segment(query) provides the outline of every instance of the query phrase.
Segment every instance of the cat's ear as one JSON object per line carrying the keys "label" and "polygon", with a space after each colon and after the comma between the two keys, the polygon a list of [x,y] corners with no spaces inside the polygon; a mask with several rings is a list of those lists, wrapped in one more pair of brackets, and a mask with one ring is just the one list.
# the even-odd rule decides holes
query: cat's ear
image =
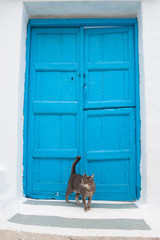
{"label": "cat's ear", "polygon": [[93,180],[94,175],[93,173],[91,177]]}
{"label": "cat's ear", "polygon": [[83,175],[84,176],[86,176],[85,172]]}

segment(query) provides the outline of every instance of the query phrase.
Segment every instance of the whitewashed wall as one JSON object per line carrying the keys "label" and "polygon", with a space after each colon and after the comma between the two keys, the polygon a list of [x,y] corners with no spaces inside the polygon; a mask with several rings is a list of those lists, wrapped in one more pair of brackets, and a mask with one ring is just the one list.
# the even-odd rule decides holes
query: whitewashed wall
{"label": "whitewashed wall", "polygon": [[160,89],[160,49],[159,45],[160,41],[160,0],[123,1],[98,1],[98,5],[96,1],[79,1],[42,1],[2,0],[0,2],[0,96],[0,163],[0,200],[13,196],[22,196],[23,192],[23,186],[22,182],[23,174],[23,112],[24,90],[25,55],[26,51],[26,33],[28,18],[35,18],[96,17],[138,17],[139,27],[139,50],[140,72],[140,87],[141,109],[141,168],[142,184],[141,201],[153,204],[160,204],[160,179],[159,175],[160,167]]}
{"label": "whitewashed wall", "polygon": [[160,148],[160,0],[150,1],[144,0],[142,3],[142,12],[143,34],[143,43],[144,69],[142,73],[143,81],[143,93],[145,96],[145,102],[141,102],[141,107],[144,108],[145,115],[142,118],[142,124],[145,123],[144,131],[143,132],[144,137],[145,145],[142,144],[143,150],[145,153],[146,177],[146,183],[143,183],[143,186],[147,185],[147,202],[155,203],[160,205]]}
{"label": "whitewashed wall", "polygon": [[23,105],[24,79],[25,57],[25,38],[26,28],[27,22],[25,16],[25,12],[22,3],[19,1],[11,1],[7,0],[3,1],[1,0],[0,3],[0,117],[0,186],[0,199],[6,194],[13,195],[22,193],[22,148],[23,144],[22,140],[23,128],[22,130],[23,117],[22,113]]}

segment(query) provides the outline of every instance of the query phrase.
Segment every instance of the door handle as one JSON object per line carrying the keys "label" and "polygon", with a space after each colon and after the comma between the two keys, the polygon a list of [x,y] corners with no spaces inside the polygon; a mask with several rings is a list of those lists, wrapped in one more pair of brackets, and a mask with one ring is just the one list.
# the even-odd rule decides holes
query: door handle
{"label": "door handle", "polygon": [[86,83],[84,83],[83,86],[84,89],[86,89]]}
{"label": "door handle", "polygon": [[84,90],[84,99],[88,98],[87,97],[87,84],[85,82],[83,86]]}
{"label": "door handle", "polygon": [[84,82],[83,86],[84,90],[84,99],[88,98],[87,97],[87,87],[86,78],[86,74],[85,73],[83,74]]}

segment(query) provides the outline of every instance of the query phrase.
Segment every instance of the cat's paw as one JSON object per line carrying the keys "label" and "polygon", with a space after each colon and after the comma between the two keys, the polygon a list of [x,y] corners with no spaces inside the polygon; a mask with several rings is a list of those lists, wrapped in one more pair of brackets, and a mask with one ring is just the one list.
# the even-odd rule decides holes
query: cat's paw
{"label": "cat's paw", "polygon": [[80,206],[81,205],[80,201],[76,199],[77,206],[78,204]]}

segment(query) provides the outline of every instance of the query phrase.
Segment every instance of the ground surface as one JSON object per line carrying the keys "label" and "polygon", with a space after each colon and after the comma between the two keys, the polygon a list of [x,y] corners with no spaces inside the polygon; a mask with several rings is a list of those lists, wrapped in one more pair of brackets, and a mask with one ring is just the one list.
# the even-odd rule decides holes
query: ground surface
{"label": "ground surface", "polygon": [[57,240],[101,240],[130,240],[134,239],[138,240],[149,239],[147,240],[160,238],[160,209],[151,207],[144,204],[140,204],[139,202],[134,203],[118,202],[100,202],[92,201],[92,211],[84,212],[82,205],[78,206],[74,201],[68,204],[64,201],[46,200],[34,200],[23,198],[18,198],[7,203],[0,207],[0,240]]}
{"label": "ground surface", "polygon": [[0,229],[0,240],[159,240],[160,238],[143,238],[139,237],[135,238],[121,237],[85,237],[67,236],[56,235],[44,234],[39,234],[23,232],[9,231],[10,230],[2,231]]}

